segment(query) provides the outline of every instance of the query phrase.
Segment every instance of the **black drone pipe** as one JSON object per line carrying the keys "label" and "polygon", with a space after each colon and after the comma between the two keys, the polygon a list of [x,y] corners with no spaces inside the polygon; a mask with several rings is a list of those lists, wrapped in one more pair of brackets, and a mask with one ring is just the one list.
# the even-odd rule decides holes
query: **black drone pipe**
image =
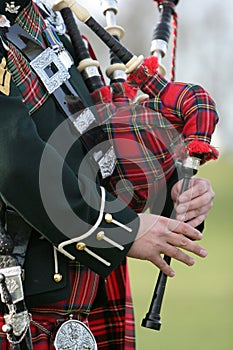
{"label": "black drone pipe", "polygon": [[92,92],[104,85],[98,70],[99,65],[98,61],[91,59],[88,49],[80,32],[76,22],[73,16],[73,12],[67,5],[62,2],[59,7],[59,11],[60,11],[64,21],[68,33],[74,48],[75,58],[78,64],[77,68],[81,73],[90,92]]}
{"label": "black drone pipe", "polygon": [[134,55],[126,48],[113,36],[96,21],[89,13],[85,8],[73,0],[63,0],[54,5],[54,10],[59,10],[64,7],[69,7],[74,13],[79,20],[84,23],[98,36],[121,61],[121,62],[125,64],[127,69],[127,73],[131,73],[141,64],[144,59],[142,55],[138,57]]}
{"label": "black drone pipe", "polygon": [[[164,67],[161,64],[161,60],[166,54],[169,41],[171,33],[171,22],[172,16],[174,12],[175,7],[178,3],[178,0],[163,0],[165,1],[153,0],[159,3],[160,15],[159,20],[154,29],[152,38],[151,47],[151,54],[157,56],[160,66],[161,73],[165,75],[166,71]],[[150,305],[149,310],[146,315],[141,324],[143,327],[150,328],[156,330],[160,330],[161,326],[161,318],[160,313],[162,305],[167,282],[167,275],[160,271],[155,287]],[[197,171],[196,166],[196,162],[191,162],[191,166],[188,162],[188,167],[185,163],[181,165],[182,174],[184,178],[180,194],[184,192],[188,189],[190,179]],[[169,266],[171,263],[171,257],[164,255],[164,260]],[[173,210],[173,216],[175,219],[175,214]],[[193,158],[189,157],[187,158],[190,160]]]}

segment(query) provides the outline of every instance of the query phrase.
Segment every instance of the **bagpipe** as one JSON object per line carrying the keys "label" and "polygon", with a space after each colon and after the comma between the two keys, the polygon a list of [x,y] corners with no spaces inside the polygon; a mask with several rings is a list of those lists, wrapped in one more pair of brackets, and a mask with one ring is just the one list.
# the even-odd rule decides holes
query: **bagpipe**
{"label": "bagpipe", "polygon": [[[183,179],[181,193],[187,189],[191,178],[197,173],[199,165],[218,157],[218,152],[210,143],[218,118],[214,101],[204,89],[196,85],[181,83],[175,83],[175,57],[177,26],[177,19],[176,6],[179,0],[153,0],[157,3],[160,13],[160,18],[154,29],[151,48],[151,56],[145,58],[141,55],[137,56],[124,47],[120,41],[124,32],[122,28],[116,25],[117,0],[104,0],[100,1],[107,24],[106,29],[92,17],[88,10],[73,0],[57,1],[53,7],[54,11],[60,11],[65,23],[67,31],[74,47],[78,69],[82,75],[88,87],[98,112],[100,122],[113,145],[117,158],[116,170],[109,178],[106,186],[108,190],[125,202],[137,212],[141,212],[150,206],[150,197],[156,195],[161,187],[165,186],[177,168]],[[111,66],[107,69],[106,73],[110,80],[110,85],[105,84],[100,71],[99,62],[90,55],[89,44],[79,31],[76,20],[73,15],[79,20],[87,25],[110,49]],[[158,330],[161,326],[160,313],[166,285],[167,277],[164,273],[160,272],[156,285],[149,310],[142,322],[142,326]],[[172,17],[174,22],[174,33],[171,81],[165,80],[165,70],[161,61],[166,54],[171,32],[171,21]],[[164,260],[170,265],[171,258],[164,255]],[[71,101],[72,107],[80,106],[79,102]],[[174,99],[177,103],[176,109],[172,104]],[[175,218],[175,212],[171,215]]]}

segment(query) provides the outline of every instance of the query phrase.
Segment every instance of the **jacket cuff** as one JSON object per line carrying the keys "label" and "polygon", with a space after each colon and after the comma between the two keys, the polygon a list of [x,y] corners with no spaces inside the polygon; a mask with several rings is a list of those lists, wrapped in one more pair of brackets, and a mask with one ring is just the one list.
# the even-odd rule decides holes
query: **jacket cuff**
{"label": "jacket cuff", "polygon": [[123,207],[123,204],[116,200],[114,201],[106,201],[106,192],[104,188],[100,186],[101,192],[101,199],[98,218],[92,227],[87,231],[79,236],[66,240],[58,244],[57,250],[72,260],[77,260],[91,269],[103,277],[105,277],[120,264],[127,254],[137,234],[139,224],[139,220],[135,212],[127,207]]}

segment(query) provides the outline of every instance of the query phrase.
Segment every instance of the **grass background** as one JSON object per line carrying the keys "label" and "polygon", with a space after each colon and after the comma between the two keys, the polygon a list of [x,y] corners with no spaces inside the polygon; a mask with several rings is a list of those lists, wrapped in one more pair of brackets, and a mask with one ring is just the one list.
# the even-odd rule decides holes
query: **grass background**
{"label": "grass background", "polygon": [[197,176],[209,177],[215,192],[214,206],[207,219],[202,243],[207,249],[209,254],[206,259],[197,258],[194,266],[190,268],[178,262],[172,261],[176,272],[176,277],[168,281],[161,312],[162,325],[160,332],[141,327],[141,322],[148,310],[158,273],[158,269],[150,263],[129,259],[131,279],[131,284],[135,308],[135,316],[137,343],[137,350],[150,350],[154,349],[165,350],[186,350],[233,350],[233,236],[232,232],[233,206],[233,187],[232,183],[233,171],[233,161],[232,156],[224,155],[218,161],[212,162],[202,167]]}

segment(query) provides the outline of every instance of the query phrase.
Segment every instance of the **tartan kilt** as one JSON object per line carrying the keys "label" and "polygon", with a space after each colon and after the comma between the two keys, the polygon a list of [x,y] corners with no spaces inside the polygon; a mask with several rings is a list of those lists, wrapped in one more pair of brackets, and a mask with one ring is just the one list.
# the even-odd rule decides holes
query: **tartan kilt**
{"label": "tartan kilt", "polygon": [[[93,333],[97,341],[98,349],[107,350],[131,350],[135,349],[135,340],[134,317],[128,270],[127,264],[124,264],[111,273],[106,279],[106,286],[108,298],[108,302],[103,307],[99,307],[91,311],[89,318],[89,326]],[[99,321],[103,319],[103,322]]]}
{"label": "tartan kilt", "polygon": [[[133,309],[129,281],[127,264],[123,263],[106,278],[106,288],[108,300],[104,306],[93,309],[88,316],[71,311],[74,319],[77,319],[85,323],[91,330],[97,342],[98,348],[104,350],[110,349],[121,350],[131,350],[135,349],[135,341],[134,320]],[[30,328],[32,336],[33,350],[55,350],[53,344],[53,340],[58,323],[61,318],[58,314],[41,312],[39,311],[44,310],[38,308],[38,312],[36,309],[30,310],[33,320],[51,332],[52,336],[46,333],[31,322]],[[0,350],[11,350],[5,335],[1,330],[4,323],[2,315],[0,318]],[[45,306],[49,309],[51,306],[51,312],[56,309],[56,303]],[[60,309],[62,303],[67,306],[67,300],[57,303],[57,309]]]}

